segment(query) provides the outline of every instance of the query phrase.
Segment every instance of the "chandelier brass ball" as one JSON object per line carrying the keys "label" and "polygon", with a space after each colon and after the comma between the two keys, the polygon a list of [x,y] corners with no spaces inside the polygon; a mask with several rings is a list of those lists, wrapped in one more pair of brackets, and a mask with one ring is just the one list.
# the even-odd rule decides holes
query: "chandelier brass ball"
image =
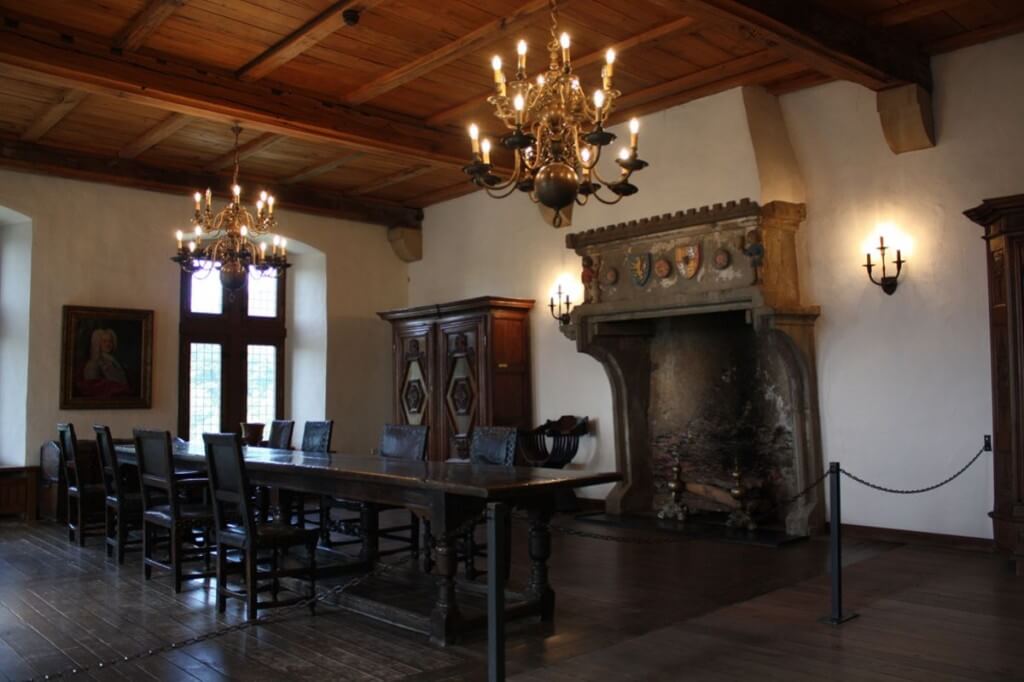
{"label": "chandelier brass ball", "polygon": [[228,261],[224,262],[220,270],[220,280],[223,287],[230,291],[236,291],[242,288],[246,282],[246,269],[244,265],[237,261]]}
{"label": "chandelier brass ball", "polygon": [[565,163],[557,162],[545,166],[537,173],[534,183],[536,195],[541,204],[554,210],[559,210],[572,204],[577,194],[579,179],[575,170]]}

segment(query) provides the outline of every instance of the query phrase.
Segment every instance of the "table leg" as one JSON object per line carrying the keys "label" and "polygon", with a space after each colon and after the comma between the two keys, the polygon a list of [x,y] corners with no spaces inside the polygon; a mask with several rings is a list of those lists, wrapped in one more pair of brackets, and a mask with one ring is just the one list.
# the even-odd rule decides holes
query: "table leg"
{"label": "table leg", "polygon": [[362,542],[361,558],[371,565],[375,564],[379,556],[379,518],[378,511],[375,505],[368,503],[361,504],[360,515],[361,519],[359,531]]}
{"label": "table leg", "polygon": [[488,641],[488,682],[503,682],[505,678],[505,608],[504,591],[507,578],[506,567],[508,509],[504,503],[489,503],[488,508],[488,518],[487,535],[488,543],[487,566],[488,590],[487,605]]}
{"label": "table leg", "polygon": [[549,524],[552,514],[551,504],[544,504],[529,509],[529,537],[528,544],[531,567],[527,590],[532,597],[537,600],[540,606],[541,620],[547,622],[553,620],[555,594],[549,583],[547,561],[551,554],[551,540]]}
{"label": "table leg", "polygon": [[459,617],[455,587],[456,563],[453,539],[443,532],[434,537],[434,562],[437,584],[437,598],[431,614],[431,634],[430,639],[432,643],[443,646],[453,643],[456,627]]}

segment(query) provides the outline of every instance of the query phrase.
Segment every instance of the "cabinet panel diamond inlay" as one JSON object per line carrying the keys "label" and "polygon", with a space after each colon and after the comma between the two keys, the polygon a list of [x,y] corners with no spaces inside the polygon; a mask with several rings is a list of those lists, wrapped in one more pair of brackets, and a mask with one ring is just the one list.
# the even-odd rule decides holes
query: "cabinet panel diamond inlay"
{"label": "cabinet panel diamond inlay", "polygon": [[427,401],[427,393],[420,363],[417,359],[409,362],[401,395],[404,414],[407,424],[418,425],[422,423],[426,412],[425,408]]}

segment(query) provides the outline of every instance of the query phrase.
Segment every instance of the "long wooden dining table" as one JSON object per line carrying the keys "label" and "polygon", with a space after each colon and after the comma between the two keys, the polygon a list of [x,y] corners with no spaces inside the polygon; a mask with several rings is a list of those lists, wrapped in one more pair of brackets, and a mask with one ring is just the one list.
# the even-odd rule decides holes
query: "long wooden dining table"
{"label": "long wooden dining table", "polygon": [[[544,621],[552,620],[556,595],[549,582],[547,563],[551,553],[550,524],[557,492],[618,481],[621,474],[523,467],[503,467],[454,462],[421,462],[357,455],[246,447],[244,453],[250,484],[317,495],[327,495],[368,504],[360,521],[363,541],[361,570],[372,570],[378,559],[377,517],[373,504],[403,506],[431,523],[434,562],[435,594],[429,615],[406,612],[397,617],[394,605],[372,609],[367,615],[386,620],[429,635],[431,641],[440,645],[451,644],[465,627],[456,597],[456,540],[472,522],[482,516],[490,503],[502,503],[503,507],[524,510],[528,516],[528,550],[530,565],[528,582],[515,607],[516,615],[537,615]],[[205,465],[204,447],[200,442],[176,443],[175,460],[198,469]],[[134,445],[118,445],[119,462],[130,465],[136,463]]]}

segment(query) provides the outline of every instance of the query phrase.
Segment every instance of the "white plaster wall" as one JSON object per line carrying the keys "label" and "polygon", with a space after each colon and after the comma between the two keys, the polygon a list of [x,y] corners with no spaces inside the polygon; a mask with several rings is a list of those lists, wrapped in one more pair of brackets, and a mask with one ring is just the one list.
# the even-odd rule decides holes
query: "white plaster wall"
{"label": "white plaster wall", "polygon": [[[288,271],[289,282],[287,287],[286,320],[287,331],[286,376],[290,379],[286,382],[285,409],[290,418],[301,424],[309,420],[321,420],[326,413],[327,377],[327,291],[325,254],[307,247],[294,247],[289,241],[289,257],[292,266]],[[299,434],[294,434],[293,441],[298,442]]]}
{"label": "white plaster wall", "polygon": [[[611,398],[610,387],[600,363],[576,351],[574,343],[562,335],[546,306],[558,281],[576,287],[579,280],[579,258],[565,248],[565,233],[618,221],[672,211],[691,206],[746,197],[759,198],[760,188],[740,91],[735,90],[641,119],[640,154],[653,168],[635,176],[642,193],[615,206],[576,208],[573,227],[556,230],[543,222],[535,206],[523,194],[499,202],[479,193],[427,208],[424,224],[424,259],[409,266],[410,306],[488,294],[537,299],[531,320],[531,350],[533,363],[534,423],[572,413],[593,418],[595,437],[576,459],[577,465],[600,470],[614,469]],[[611,130],[628,142],[628,131],[621,125]],[[588,489],[581,494],[602,497],[607,489]]]}
{"label": "white plaster wall", "polygon": [[[35,464],[39,443],[52,438],[57,421],[73,421],[84,436],[93,423],[109,423],[116,437],[140,425],[176,430],[177,404],[179,274],[169,259],[173,246],[173,232],[188,218],[189,197],[0,170],[0,204],[29,217],[33,225],[29,372],[25,462]],[[392,254],[382,227],[283,211],[280,216],[284,234],[326,254],[327,367],[325,380],[292,386],[292,395],[301,390],[315,396],[323,392],[327,416],[336,420],[336,448],[367,450],[375,444],[380,426],[390,418],[389,384],[379,378],[390,375],[389,327],[374,316],[375,311],[406,305],[406,266]],[[152,410],[59,411],[61,307],[66,304],[143,308],[155,310],[155,340]]]}
{"label": "white plaster wall", "polygon": [[29,343],[28,328],[30,297],[32,230],[28,217],[0,208],[0,388],[0,434],[4,435],[4,442],[0,444],[0,466],[23,466],[25,445]]}

